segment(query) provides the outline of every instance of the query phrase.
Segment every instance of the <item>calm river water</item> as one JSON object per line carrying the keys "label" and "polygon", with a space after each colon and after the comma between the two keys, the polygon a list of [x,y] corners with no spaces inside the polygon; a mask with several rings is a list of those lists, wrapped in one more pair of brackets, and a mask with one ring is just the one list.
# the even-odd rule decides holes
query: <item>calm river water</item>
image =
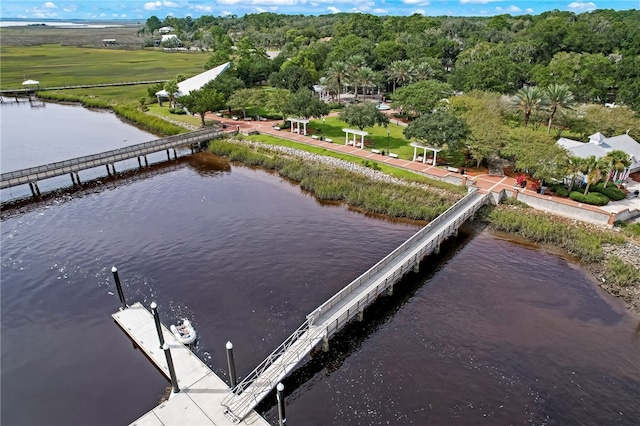
{"label": "calm river water", "polygon": [[[163,321],[168,324],[184,316],[191,318],[201,336],[195,352],[226,380],[225,341],[234,342],[238,374],[245,375],[302,323],[308,313],[418,230],[417,224],[386,221],[354,213],[343,206],[323,205],[294,185],[263,171],[231,165],[224,159],[203,153],[157,167],[144,177],[132,176],[89,191],[60,196],[22,211],[4,212],[1,224],[1,423],[8,425],[110,425],[130,423],[156,405],[168,384],[109,317],[119,306],[110,270],[114,264],[119,268],[128,302],[158,303]],[[366,321],[350,326],[332,344],[330,354],[313,359],[286,380],[288,425],[467,425],[471,424],[636,425],[640,417],[640,332],[637,317],[626,312],[622,303],[599,290],[574,260],[485,232],[475,235],[465,231],[436,258],[430,258],[398,286],[394,296],[383,298],[364,314]],[[49,104],[45,110],[20,109],[20,115],[7,120],[10,109],[2,108],[2,168],[6,172],[9,143],[37,113],[71,124],[58,133],[44,127],[39,162],[55,161],[60,146],[85,145],[76,137],[84,123],[77,116],[89,111]],[[92,113],[92,131],[108,135],[111,142],[132,141],[129,128],[109,114]],[[278,421],[272,399],[259,408],[271,423]],[[89,153],[80,149],[67,154],[77,156]],[[139,142],[155,137],[141,132]],[[107,141],[100,149],[116,148]]]}

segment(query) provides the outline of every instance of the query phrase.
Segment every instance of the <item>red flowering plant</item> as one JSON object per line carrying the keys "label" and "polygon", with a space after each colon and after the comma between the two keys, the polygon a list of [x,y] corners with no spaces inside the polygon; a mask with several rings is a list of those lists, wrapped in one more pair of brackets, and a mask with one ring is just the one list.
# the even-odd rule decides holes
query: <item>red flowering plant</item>
{"label": "red flowering plant", "polygon": [[521,175],[518,176],[516,180],[516,184],[519,186],[524,187],[526,186],[526,180],[525,176],[521,174]]}

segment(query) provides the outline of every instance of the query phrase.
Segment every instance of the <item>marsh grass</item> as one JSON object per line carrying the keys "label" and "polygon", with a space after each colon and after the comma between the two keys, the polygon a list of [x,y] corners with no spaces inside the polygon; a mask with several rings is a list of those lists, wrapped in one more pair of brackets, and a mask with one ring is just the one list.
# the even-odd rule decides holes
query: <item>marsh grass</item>
{"label": "marsh grass", "polygon": [[477,216],[480,220],[490,225],[493,229],[518,235],[535,242],[557,246],[579,257],[586,262],[597,262],[603,259],[602,245],[606,243],[613,244],[620,244],[624,242],[624,238],[609,231],[592,229],[585,226],[575,225],[566,220],[531,209],[524,209],[512,205],[512,206],[483,207]]}
{"label": "marsh grass", "polygon": [[[410,182],[414,182],[428,185],[432,187],[441,189],[455,193],[463,196],[467,191],[466,187],[452,184],[424,176],[405,169],[401,169],[391,166],[385,164],[368,161],[369,167],[387,174]],[[301,150],[321,155],[328,156],[364,165],[362,158],[340,153],[322,148],[275,137],[275,136],[261,134],[240,138],[272,145],[284,146]]]}
{"label": "marsh grass", "polygon": [[611,255],[608,260],[606,267],[605,281],[608,283],[621,286],[627,286],[636,283],[640,283],[640,271],[632,265],[626,263],[617,256]]}
{"label": "marsh grass", "polygon": [[216,154],[226,156],[233,161],[238,161],[251,166],[256,166],[278,171],[281,176],[299,183],[302,188],[312,193],[320,200],[345,202],[350,206],[371,213],[387,215],[392,217],[431,221],[453,204],[461,195],[456,192],[447,192],[439,190],[432,190],[422,187],[394,184],[372,180],[360,174],[318,163],[310,162],[295,158],[288,158],[269,150],[249,147],[222,140],[216,140],[210,144],[210,150]]}

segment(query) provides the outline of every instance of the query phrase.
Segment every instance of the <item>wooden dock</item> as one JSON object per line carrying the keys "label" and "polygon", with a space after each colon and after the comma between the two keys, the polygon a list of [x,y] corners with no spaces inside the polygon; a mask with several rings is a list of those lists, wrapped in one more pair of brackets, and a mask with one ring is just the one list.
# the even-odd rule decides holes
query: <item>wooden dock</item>
{"label": "wooden dock", "polygon": [[[169,344],[180,392],[172,394],[169,400],[162,403],[135,421],[131,425],[147,425],[151,426],[174,425],[187,425],[216,426],[233,424],[231,420],[224,414],[225,408],[221,403],[231,391],[228,385],[211,370],[194,354],[185,346],[176,340],[172,332],[162,325],[164,341]],[[160,347],[153,316],[141,303],[136,303],[126,309],[116,312],[112,316],[116,322],[167,378],[171,377],[164,352]],[[267,426],[269,425],[256,411],[251,411],[240,424],[247,425]]]}

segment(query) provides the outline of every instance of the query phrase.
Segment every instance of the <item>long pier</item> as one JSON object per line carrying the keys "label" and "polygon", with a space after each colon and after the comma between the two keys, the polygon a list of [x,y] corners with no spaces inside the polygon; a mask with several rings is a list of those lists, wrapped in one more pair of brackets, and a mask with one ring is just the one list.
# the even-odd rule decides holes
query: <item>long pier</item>
{"label": "long pier", "polygon": [[134,81],[110,83],[103,83],[79,85],[54,86],[48,87],[37,86],[8,89],[0,89],[0,96],[4,95],[20,93],[27,93],[40,91],[55,90],[81,89],[102,87],[123,86],[127,86],[145,84],[151,84],[164,83],[169,80],[163,79],[165,80],[156,80]]}
{"label": "long pier", "polygon": [[394,285],[409,271],[417,271],[421,260],[430,253],[438,253],[442,242],[452,235],[457,235],[459,227],[483,205],[491,200],[490,193],[482,193],[473,187],[468,194],[385,257],[309,314],[306,321],[255,369],[235,386],[235,370],[230,352],[233,347],[227,346],[232,389],[218,377],[187,348],[175,339],[174,334],[161,325],[156,306],[152,305],[155,317],[139,303],[127,307],[116,269],[112,269],[122,308],[111,316],[134,342],[172,383],[173,393],[169,399],[137,420],[131,425],[214,425],[235,424],[267,425],[253,409],[277,386],[280,424],[286,423],[281,381],[321,343],[323,351],[329,351],[329,339],[354,318],[363,320],[364,310],[382,294],[392,294]]}
{"label": "long pier", "polygon": [[222,136],[223,132],[218,129],[205,129],[159,139],[101,153],[24,169],[0,174],[0,189],[2,189],[24,184],[29,184],[34,195],[40,195],[37,181],[70,173],[73,184],[80,183],[79,171],[105,165],[109,175],[116,173],[115,163],[121,161],[133,158],[137,158],[140,166],[142,167],[142,160],[148,166],[146,155],[165,150],[170,159],[170,149],[174,149],[174,157],[178,157],[175,148],[182,146],[194,146]]}
{"label": "long pier", "polygon": [[483,205],[490,201],[490,194],[477,192],[474,188],[472,191],[414,235],[399,247],[312,312],[304,323],[241,382],[234,387],[232,392],[222,401],[227,417],[236,424],[242,422],[262,399],[266,397],[282,379],[288,375],[317,345],[321,344],[324,351],[328,350],[329,338],[354,318],[363,319],[364,309],[376,300],[379,295],[393,292],[393,287],[407,272],[418,269],[419,263],[427,254],[439,252],[441,242],[452,235],[457,235],[459,227]]}

